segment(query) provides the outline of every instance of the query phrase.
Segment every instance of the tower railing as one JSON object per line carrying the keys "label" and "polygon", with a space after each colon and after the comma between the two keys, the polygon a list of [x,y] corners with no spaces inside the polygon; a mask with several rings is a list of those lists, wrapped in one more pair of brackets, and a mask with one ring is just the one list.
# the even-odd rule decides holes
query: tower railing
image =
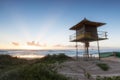
{"label": "tower railing", "polygon": [[[79,38],[82,37],[84,36],[82,35],[88,35],[92,37],[95,37],[93,36],[95,35],[90,32],[83,32],[85,33],[80,33],[76,35],[76,33],[75,33],[71,35],[70,35],[69,39],[70,37],[70,41],[72,41],[77,40],[78,36]],[[97,40],[98,38],[98,40],[101,39],[107,39],[107,32],[103,31],[98,31],[97,35],[98,34]]]}
{"label": "tower railing", "polygon": [[98,31],[98,38],[107,38],[107,32],[105,31]]}
{"label": "tower railing", "polygon": [[69,36],[69,40],[72,41],[76,39],[76,33],[73,34]]}

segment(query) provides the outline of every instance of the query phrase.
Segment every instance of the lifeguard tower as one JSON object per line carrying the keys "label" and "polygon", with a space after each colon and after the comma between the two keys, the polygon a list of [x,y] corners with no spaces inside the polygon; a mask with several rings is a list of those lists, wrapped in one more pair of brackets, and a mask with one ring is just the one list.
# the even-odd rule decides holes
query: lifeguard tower
{"label": "lifeguard tower", "polygon": [[94,22],[86,19],[85,17],[83,20],[74,26],[69,29],[71,30],[75,30],[76,32],[76,33],[70,36],[70,41],[72,42],[76,42],[76,56],[78,59],[78,47],[77,42],[81,42],[85,44],[84,45],[85,50],[84,48],[85,52],[84,55],[86,55],[86,58],[89,58],[89,43],[95,41],[97,41],[98,50],[99,58],[100,60],[100,56],[99,43],[98,41],[100,40],[104,40],[107,39],[107,32],[102,31],[98,31],[97,28],[103,25],[105,25],[105,23],[98,22]]}

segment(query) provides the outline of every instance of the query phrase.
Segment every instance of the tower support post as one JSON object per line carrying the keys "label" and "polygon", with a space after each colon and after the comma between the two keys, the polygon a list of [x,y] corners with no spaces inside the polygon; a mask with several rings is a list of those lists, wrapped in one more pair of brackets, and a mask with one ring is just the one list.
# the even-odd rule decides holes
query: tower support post
{"label": "tower support post", "polygon": [[76,40],[76,60],[78,60],[78,44]]}
{"label": "tower support post", "polygon": [[[76,60],[78,60],[78,42],[76,41]],[[77,40],[77,29],[76,31],[76,38]]]}
{"label": "tower support post", "polygon": [[89,42],[85,42],[85,56],[87,60],[89,57]]}
{"label": "tower support post", "polygon": [[101,58],[100,57],[100,51],[99,42],[97,38],[97,42],[98,52],[99,57],[98,55],[100,61]]}

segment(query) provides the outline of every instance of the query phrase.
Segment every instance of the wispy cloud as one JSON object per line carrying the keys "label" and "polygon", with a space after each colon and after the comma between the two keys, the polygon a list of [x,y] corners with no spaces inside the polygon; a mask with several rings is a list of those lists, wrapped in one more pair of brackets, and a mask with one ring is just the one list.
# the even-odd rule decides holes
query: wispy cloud
{"label": "wispy cloud", "polygon": [[19,46],[20,44],[17,42],[13,42],[11,43],[15,46]]}
{"label": "wispy cloud", "polygon": [[58,45],[54,45],[54,47],[65,48],[75,48],[75,45],[66,45],[56,44]]}
{"label": "wispy cloud", "polygon": [[[63,49],[75,49],[76,47],[76,45],[66,45],[56,44],[58,45],[54,45],[53,47]],[[78,48],[83,49],[83,46],[82,45],[78,45]]]}
{"label": "wispy cloud", "polygon": [[38,46],[38,47],[42,46],[39,42],[31,41],[32,42],[27,42],[27,45],[30,46]]}

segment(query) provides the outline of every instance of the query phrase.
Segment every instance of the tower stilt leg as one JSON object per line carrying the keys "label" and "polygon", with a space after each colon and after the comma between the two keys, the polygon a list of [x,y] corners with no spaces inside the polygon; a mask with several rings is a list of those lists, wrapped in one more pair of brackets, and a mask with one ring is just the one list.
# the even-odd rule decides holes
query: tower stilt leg
{"label": "tower stilt leg", "polygon": [[78,60],[78,45],[76,41],[76,60]]}
{"label": "tower stilt leg", "polygon": [[87,61],[89,57],[89,42],[85,42],[85,57]]}
{"label": "tower stilt leg", "polygon": [[100,61],[100,52],[99,41],[97,39],[97,41],[98,53],[99,57],[98,55]]}

